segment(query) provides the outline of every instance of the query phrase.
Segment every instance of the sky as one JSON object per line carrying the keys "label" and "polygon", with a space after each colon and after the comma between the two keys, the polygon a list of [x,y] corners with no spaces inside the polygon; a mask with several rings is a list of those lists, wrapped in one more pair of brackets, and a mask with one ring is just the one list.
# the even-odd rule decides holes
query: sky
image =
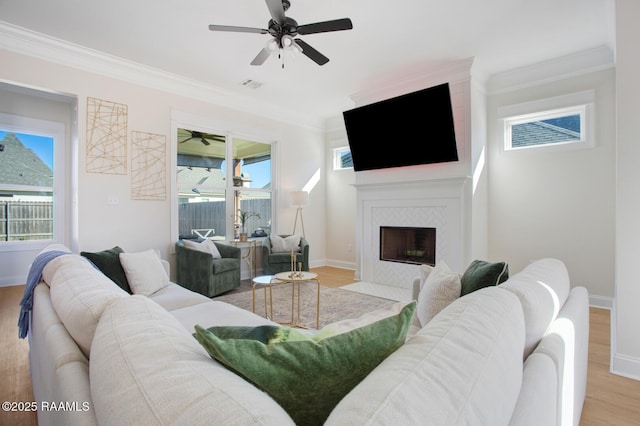
{"label": "sky", "polygon": [[[49,137],[45,137],[18,133],[14,133],[24,146],[30,149],[53,171],[53,139]],[[4,138],[8,132],[0,129],[0,143]]]}

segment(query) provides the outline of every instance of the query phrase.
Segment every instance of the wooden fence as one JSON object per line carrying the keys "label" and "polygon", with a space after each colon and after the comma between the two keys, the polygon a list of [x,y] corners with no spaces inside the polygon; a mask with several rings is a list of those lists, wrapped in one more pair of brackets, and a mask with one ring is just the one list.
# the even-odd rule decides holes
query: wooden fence
{"label": "wooden fence", "polygon": [[[53,239],[53,202],[0,201],[0,241],[39,240]],[[225,202],[205,202],[201,203],[185,203],[179,205],[179,233],[181,237],[192,236],[192,229],[215,229],[215,235],[225,236],[226,224]],[[266,199],[241,200],[241,210],[258,213],[261,218],[251,217],[246,223],[246,232],[250,235],[258,228],[269,228],[271,216],[271,199]]]}
{"label": "wooden fence", "polygon": [[[234,236],[226,236],[226,222],[225,201],[217,201],[215,202],[183,203],[179,205],[179,237],[184,237],[193,236],[192,229],[214,229],[214,234],[208,236],[225,236],[228,240]],[[250,236],[257,228],[267,228],[270,226],[271,212],[271,199],[251,199],[241,201],[241,209],[244,211],[254,212],[259,214],[261,218],[252,217],[247,220],[246,231]]]}
{"label": "wooden fence", "polygon": [[5,201],[0,201],[0,241],[41,240],[53,239],[53,202],[47,202]]}

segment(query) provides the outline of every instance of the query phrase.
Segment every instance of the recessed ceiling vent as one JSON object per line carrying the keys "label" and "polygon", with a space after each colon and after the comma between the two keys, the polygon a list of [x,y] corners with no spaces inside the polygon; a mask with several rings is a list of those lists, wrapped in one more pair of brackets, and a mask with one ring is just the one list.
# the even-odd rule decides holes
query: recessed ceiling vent
{"label": "recessed ceiling vent", "polygon": [[241,84],[242,86],[253,89],[256,89],[262,86],[263,83],[250,79],[245,79]]}

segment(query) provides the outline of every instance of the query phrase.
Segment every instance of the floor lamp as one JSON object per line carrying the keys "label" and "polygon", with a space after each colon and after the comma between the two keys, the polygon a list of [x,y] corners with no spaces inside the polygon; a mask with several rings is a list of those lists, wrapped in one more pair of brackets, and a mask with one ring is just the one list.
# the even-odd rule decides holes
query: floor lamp
{"label": "floor lamp", "polygon": [[303,237],[306,239],[304,224],[302,213],[303,207],[307,205],[309,201],[309,193],[306,191],[293,191],[291,194],[291,204],[297,207],[293,230],[292,234],[296,234],[295,233],[297,226],[298,217],[299,215],[302,228]]}

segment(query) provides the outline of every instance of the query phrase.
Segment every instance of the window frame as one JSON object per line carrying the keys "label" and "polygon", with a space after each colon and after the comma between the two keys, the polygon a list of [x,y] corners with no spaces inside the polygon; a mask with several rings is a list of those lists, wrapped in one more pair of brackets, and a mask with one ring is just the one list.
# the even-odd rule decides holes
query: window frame
{"label": "window frame", "polygon": [[[595,104],[593,90],[580,92],[518,104],[499,107],[497,113],[501,152],[506,153],[524,152],[534,150],[539,152],[550,151],[558,151],[582,149],[589,149],[595,147],[594,128],[595,118],[594,114]],[[569,116],[572,115],[580,115],[580,139],[569,141],[561,141],[517,147],[512,147],[512,129],[515,125],[556,118]]]}
{"label": "window frame", "polygon": [[15,133],[36,135],[53,139],[53,150],[54,154],[53,167],[54,178],[53,183],[53,235],[51,239],[17,241],[0,241],[0,252],[42,249],[53,243],[60,243],[64,242],[65,228],[66,199],[65,188],[65,148],[66,128],[65,123],[16,115],[0,113],[0,126],[4,130]]}
{"label": "window frame", "polygon": [[[277,223],[277,212],[276,205],[278,189],[278,183],[277,179],[278,143],[275,136],[250,126],[238,123],[221,123],[213,119],[196,115],[186,112],[175,110],[172,113],[171,137],[172,141],[170,150],[171,154],[171,175],[175,176],[177,169],[177,156],[178,146],[177,133],[179,128],[194,130],[225,136],[226,140],[226,160],[233,157],[232,146],[232,139],[242,139],[271,145],[271,188],[267,190],[260,188],[238,188],[233,186],[233,169],[227,166],[226,175],[225,193],[226,205],[226,227],[225,231],[226,241],[234,240],[234,225],[237,213],[234,209],[233,202],[228,201],[233,198],[233,189],[239,189],[251,191],[271,191],[271,223]],[[171,188],[171,234],[176,242],[179,236],[178,223],[179,219],[178,208],[178,190],[177,179],[174,179],[174,183]]]}
{"label": "window frame", "polygon": [[353,166],[349,167],[342,167],[341,154],[346,152],[350,152],[350,148],[348,144],[340,147],[333,148],[333,171],[340,170],[353,170]]}

